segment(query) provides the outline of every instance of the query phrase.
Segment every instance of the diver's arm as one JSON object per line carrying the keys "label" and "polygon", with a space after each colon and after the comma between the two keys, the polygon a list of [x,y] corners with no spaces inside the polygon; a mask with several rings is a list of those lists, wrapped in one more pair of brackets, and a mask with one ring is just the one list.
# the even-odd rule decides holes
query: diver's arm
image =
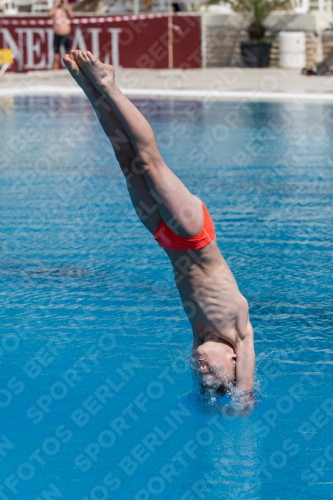
{"label": "diver's arm", "polygon": [[245,334],[239,336],[236,346],[236,352],[237,356],[236,365],[236,381],[237,385],[242,391],[251,392],[253,389],[253,384],[255,365],[255,354],[253,340],[253,330],[249,321]]}

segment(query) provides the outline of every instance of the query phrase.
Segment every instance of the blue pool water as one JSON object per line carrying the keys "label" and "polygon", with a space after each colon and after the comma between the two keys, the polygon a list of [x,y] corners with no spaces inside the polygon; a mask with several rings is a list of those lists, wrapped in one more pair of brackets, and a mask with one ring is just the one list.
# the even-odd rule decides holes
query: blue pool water
{"label": "blue pool water", "polygon": [[333,106],[302,104],[136,101],[153,126],[165,161],[212,212],[221,249],[250,305],[257,357],[257,405],[249,416],[236,415],[229,399],[202,401],[196,394],[187,361],[191,344],[191,330],[180,303],[167,258],[134,215],[123,179],[107,141],[86,100],[77,98],[29,98],[1,102],[0,263],[1,296],[0,393],[0,498],[25,500],[62,498],[70,500],[133,499],[206,499],[291,500],[333,498],[332,281]]}

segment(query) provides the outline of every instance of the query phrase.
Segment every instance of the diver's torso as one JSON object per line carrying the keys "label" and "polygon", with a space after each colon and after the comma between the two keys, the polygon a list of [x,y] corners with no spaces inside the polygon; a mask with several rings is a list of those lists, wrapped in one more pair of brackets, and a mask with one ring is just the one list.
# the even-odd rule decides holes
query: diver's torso
{"label": "diver's torso", "polygon": [[186,313],[192,326],[195,342],[199,345],[206,341],[222,339],[236,347],[238,324],[248,317],[248,309],[247,302],[240,292],[234,277],[215,241],[200,250],[183,252],[167,251],[173,266],[176,285]]}

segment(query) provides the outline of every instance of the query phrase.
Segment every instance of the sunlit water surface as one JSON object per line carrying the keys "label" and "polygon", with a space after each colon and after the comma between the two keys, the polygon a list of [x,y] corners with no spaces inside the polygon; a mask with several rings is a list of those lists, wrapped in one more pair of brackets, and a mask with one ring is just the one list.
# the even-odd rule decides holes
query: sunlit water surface
{"label": "sunlit water surface", "polygon": [[201,399],[196,393],[188,363],[192,331],[180,304],[167,257],[136,218],[127,193],[125,183],[111,149],[86,99],[30,98],[1,103],[0,259],[1,395],[0,498],[25,500],[62,498],[72,500],[137,499],[214,499],[291,500],[333,498],[332,303],[332,199],[333,107],[317,105],[165,102],[136,102],[152,124],[166,162],[196,195],[202,198],[213,216],[219,245],[250,305],[257,357],[257,405],[249,415],[238,416],[229,397]]}

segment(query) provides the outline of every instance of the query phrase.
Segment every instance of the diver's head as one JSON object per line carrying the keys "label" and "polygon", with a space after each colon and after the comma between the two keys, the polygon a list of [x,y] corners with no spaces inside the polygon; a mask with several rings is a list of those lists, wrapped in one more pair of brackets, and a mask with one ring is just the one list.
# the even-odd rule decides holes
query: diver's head
{"label": "diver's head", "polygon": [[228,388],[231,384],[235,384],[236,370],[236,354],[233,348],[230,344],[223,342],[207,341],[198,347],[195,356],[198,364],[199,376],[204,386],[210,389],[216,390],[218,392],[226,392]]}

